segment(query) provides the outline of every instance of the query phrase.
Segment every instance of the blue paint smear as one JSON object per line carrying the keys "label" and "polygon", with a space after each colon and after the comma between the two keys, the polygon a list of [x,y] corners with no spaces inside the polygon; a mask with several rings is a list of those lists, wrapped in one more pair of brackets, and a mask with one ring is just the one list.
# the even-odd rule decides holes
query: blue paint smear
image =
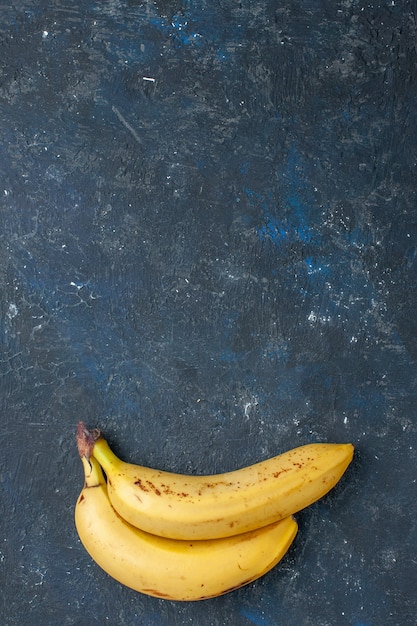
{"label": "blue paint smear", "polygon": [[[247,619],[251,622],[257,626],[278,626],[278,624],[285,625],[285,616],[281,610],[280,612],[280,607],[276,607],[276,601],[273,604],[274,619],[273,621],[262,612],[258,610],[251,608],[247,608],[247,607],[240,609],[241,614]],[[280,614],[276,614],[278,610]]]}
{"label": "blue paint smear", "polygon": [[316,258],[310,255],[304,259],[304,263],[307,268],[308,275],[313,275],[313,274],[322,276],[326,275],[326,276],[330,274],[330,267],[328,262],[324,259]]}
{"label": "blue paint smear", "polygon": [[230,349],[225,349],[220,356],[220,358],[221,362],[226,363],[235,363],[237,362],[239,358],[237,354],[233,351]]}
{"label": "blue paint smear", "polygon": [[268,341],[261,350],[260,348],[261,358],[265,358],[271,361],[277,362],[283,365],[288,363],[289,359],[289,351],[288,347],[277,346],[273,341]]}
{"label": "blue paint smear", "polygon": [[[280,178],[287,181],[290,191],[287,200],[294,210],[297,217],[303,221],[307,213],[314,205],[314,199],[309,186],[306,180],[305,166],[302,157],[294,145],[292,145],[288,153],[287,166],[282,173]],[[305,197],[303,202],[301,196]]]}
{"label": "blue paint smear", "polygon": [[283,168],[277,172],[277,178],[281,182],[283,191],[279,203],[251,189],[244,190],[252,206],[259,205],[262,211],[262,219],[263,223],[256,231],[261,241],[270,240],[278,247],[285,243],[292,243],[297,241],[303,244],[320,243],[320,235],[316,228],[311,228],[311,223],[315,221],[316,203],[313,191],[309,186],[302,157],[293,145],[289,151],[287,161]]}
{"label": "blue paint smear", "polygon": [[193,32],[193,30],[190,26],[188,19],[181,15],[177,15],[172,18],[171,22],[169,22],[165,19],[160,17],[155,17],[148,21],[159,30],[166,33],[170,36],[177,42],[179,46],[197,45],[198,46],[202,44],[203,36],[198,32]]}
{"label": "blue paint smear", "polygon": [[[99,299],[95,301],[95,312],[99,318],[103,311],[100,299],[107,303],[114,297],[114,286],[103,278],[93,291],[91,281],[84,281],[78,278],[73,279],[73,291],[69,290],[70,278],[64,276],[58,283],[51,268],[39,262],[34,263],[31,259],[23,256],[26,251],[18,248],[16,255],[21,252],[22,262],[21,267],[27,268],[19,273],[21,282],[25,287],[29,299],[34,301],[44,318],[54,318],[54,326],[60,330],[55,340],[69,346],[68,366],[73,362],[77,364],[77,375],[81,378],[87,376],[95,388],[105,391],[107,404],[115,411],[131,412],[137,414],[139,401],[136,397],[135,381],[140,380],[145,381],[154,379],[151,366],[135,359],[129,360],[125,359],[125,352],[128,341],[128,334],[124,333],[122,325],[117,325],[117,320],[125,317],[123,308],[115,310],[110,327],[108,320],[100,324],[96,324],[95,317],[89,313],[88,293],[99,293]],[[113,377],[118,377],[125,381],[125,392],[121,398],[116,388],[110,384]],[[108,346],[105,359],[99,347],[103,345]],[[72,309],[76,305],[78,309],[77,316],[73,317]],[[89,292],[84,295],[78,292],[86,288],[87,284]]]}
{"label": "blue paint smear", "polygon": [[342,117],[346,122],[350,122],[352,118],[350,111],[347,109],[341,111],[343,112],[341,113]]}
{"label": "blue paint smear", "polygon": [[254,609],[245,608],[241,609],[241,614],[248,619],[257,626],[277,626],[275,622],[273,622],[267,618],[261,612]]}
{"label": "blue paint smear", "polygon": [[[313,238],[311,231],[300,214],[289,220],[287,217],[281,218],[276,215],[276,207],[268,205],[267,201],[264,199],[260,202],[263,209],[263,225],[257,229],[258,238],[262,241],[270,240],[278,247],[284,243],[289,243],[297,241],[304,243],[310,243]],[[247,196],[253,201],[257,194],[251,190],[245,190]],[[293,196],[292,200],[293,206],[295,203],[295,199]],[[301,213],[299,209],[298,213]]]}
{"label": "blue paint smear", "polygon": [[258,235],[261,240],[265,240],[269,239],[273,241],[277,246],[280,241],[288,239],[289,234],[281,221],[275,217],[270,215],[266,217],[266,223],[258,229]]}

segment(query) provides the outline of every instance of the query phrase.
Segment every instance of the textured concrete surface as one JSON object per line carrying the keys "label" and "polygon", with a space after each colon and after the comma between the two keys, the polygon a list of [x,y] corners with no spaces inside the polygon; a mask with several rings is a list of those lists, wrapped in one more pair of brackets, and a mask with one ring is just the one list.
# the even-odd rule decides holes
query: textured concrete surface
{"label": "textured concrete surface", "polygon": [[[2,453],[0,458],[2,511],[0,568],[5,625],[154,626],[407,626],[416,623],[416,279],[417,275],[416,136],[416,2],[187,1],[22,2],[0,5],[0,236]],[[357,449],[354,461],[342,482],[326,498],[296,516],[301,530],[287,558],[264,578],[227,596],[200,603],[172,603],[143,596],[120,586],[93,563],[77,539],[72,512],[84,479],[75,446],[75,424],[80,419],[102,428],[123,458],[156,467],[195,474],[230,470],[311,441],[352,441]]]}

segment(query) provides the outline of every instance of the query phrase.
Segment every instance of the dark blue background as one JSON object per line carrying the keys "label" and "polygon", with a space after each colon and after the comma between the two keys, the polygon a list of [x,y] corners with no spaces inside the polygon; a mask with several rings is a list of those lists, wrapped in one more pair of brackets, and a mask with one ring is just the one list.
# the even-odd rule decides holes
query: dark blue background
{"label": "dark blue background", "polygon": [[[306,1],[157,1],[49,2],[32,0],[0,5],[0,223],[2,456],[0,460],[2,503],[1,585],[7,626],[57,625],[232,626],[409,626],[416,618],[416,363],[417,193],[416,2]],[[342,482],[325,498],[298,515],[299,535],[283,562],[256,583],[223,597],[199,603],[173,603],[146,597],[120,586],[95,566],[78,541],[72,512],[84,479],[74,443],[77,419],[102,428],[117,452],[130,461],[174,471],[204,474],[234,469],[311,441],[352,441],[357,455]]]}

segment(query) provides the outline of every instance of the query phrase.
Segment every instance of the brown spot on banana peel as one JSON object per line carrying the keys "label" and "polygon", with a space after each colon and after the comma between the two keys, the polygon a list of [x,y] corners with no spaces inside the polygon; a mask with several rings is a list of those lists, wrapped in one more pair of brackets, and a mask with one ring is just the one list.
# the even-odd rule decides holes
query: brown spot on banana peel
{"label": "brown spot on banana peel", "polygon": [[183,492],[176,492],[172,490],[172,488],[164,484],[160,484],[161,490],[155,484],[148,480],[144,481],[139,478],[133,483],[138,486],[142,491],[147,492],[153,491],[157,496],[161,496],[163,492],[166,495],[172,495],[183,498],[189,497],[189,493]]}
{"label": "brown spot on banana peel", "polygon": [[195,599],[197,600],[202,600],[209,599],[223,595],[224,595],[240,588],[252,582],[258,578],[256,576],[255,578],[251,578],[245,581],[218,593],[210,595],[202,596],[198,598]]}
{"label": "brown spot on banana peel", "polygon": [[143,593],[148,594],[153,596],[171,600],[175,600],[177,599],[173,597],[168,594],[165,594],[159,591],[152,589],[143,589]]}
{"label": "brown spot on banana peel", "polygon": [[78,504],[81,504],[85,498],[84,491],[84,490],[96,488],[101,486],[100,484],[94,485],[89,485],[85,484],[83,490],[78,499]]}
{"label": "brown spot on banana peel", "polygon": [[[291,469],[289,468],[283,468],[282,470],[275,472],[271,475],[275,478],[278,478],[280,475],[289,471],[291,471]],[[264,480],[267,480],[268,478],[269,477],[264,477]]]}
{"label": "brown spot on banana peel", "polygon": [[149,488],[145,485],[141,479],[139,478],[133,483],[136,485],[143,491],[145,492],[149,492]]}
{"label": "brown spot on banana peel", "polygon": [[[247,580],[232,587],[226,589],[217,593],[210,594],[206,595],[202,595],[198,597],[191,599],[186,600],[188,601],[197,601],[209,599],[223,595],[238,589],[256,580],[256,578],[251,578]],[[143,593],[156,597],[177,601],[180,599],[153,589],[142,589]],[[201,584],[202,589],[205,584]]]}
{"label": "brown spot on banana peel", "polygon": [[155,494],[159,496],[161,495],[161,491],[152,483],[149,481],[147,481],[147,483],[152,490],[153,490]]}

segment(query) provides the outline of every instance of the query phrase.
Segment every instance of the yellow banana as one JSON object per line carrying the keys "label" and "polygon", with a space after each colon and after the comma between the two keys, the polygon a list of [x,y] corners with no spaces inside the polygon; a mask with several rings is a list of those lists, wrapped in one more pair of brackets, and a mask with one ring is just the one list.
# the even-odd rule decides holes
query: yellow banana
{"label": "yellow banana", "polygon": [[353,444],[311,444],[299,447],[278,456],[245,468],[226,473],[209,476],[191,476],[169,473],[123,462],[113,453],[99,431],[88,431],[82,422],[78,424],[77,439],[87,457],[92,453],[103,468],[107,476],[109,498],[116,511],[129,523],[148,532],[168,538],[197,540],[227,537],[259,528],[287,517],[306,507],[326,494],[338,482],[353,458]]}
{"label": "yellow banana", "polygon": [[260,529],[232,537],[205,541],[181,541],[159,537],[140,530],[129,524],[118,515],[109,502],[106,483],[100,466],[93,457],[89,461],[82,456],[85,476],[85,485],[78,499],[75,510],[75,523],[81,541],[89,554],[104,571],[121,583],[144,594],[172,600],[196,600],[214,597],[226,593],[251,582],[265,574],[280,561],[290,546],[297,532],[297,522],[290,517]]}

